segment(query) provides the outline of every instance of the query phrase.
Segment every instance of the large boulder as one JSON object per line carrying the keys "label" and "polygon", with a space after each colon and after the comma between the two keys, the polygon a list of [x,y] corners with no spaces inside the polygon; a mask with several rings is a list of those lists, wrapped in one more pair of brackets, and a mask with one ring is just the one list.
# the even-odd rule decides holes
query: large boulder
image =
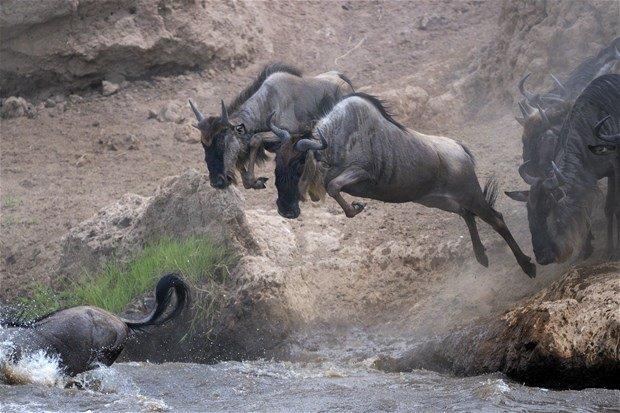
{"label": "large boulder", "polygon": [[0,95],[29,94],[54,85],[76,89],[98,84],[103,80],[142,77],[155,74],[164,74],[212,66],[232,66],[246,63],[265,47],[264,40],[255,8],[260,6],[253,2],[156,1],[144,0],[5,0],[0,6],[1,45],[0,50]]}
{"label": "large boulder", "polygon": [[591,267],[572,268],[562,278],[512,310],[499,317],[479,321],[464,329],[420,343],[405,354],[398,357],[381,357],[375,363],[376,367],[390,371],[405,371],[422,368],[451,372],[460,375],[475,375],[498,371],[502,371],[517,381],[532,385],[556,388],[573,388],[600,387],[617,388],[620,375],[620,355],[617,350],[620,339],[620,263],[612,263]]}
{"label": "large boulder", "polygon": [[149,244],[163,237],[184,238],[193,235],[206,235],[216,242],[254,251],[258,247],[250,234],[243,209],[244,201],[239,191],[233,187],[223,190],[217,190],[211,187],[203,174],[191,168],[180,176],[167,178],[151,197],[145,197],[134,194],[126,194],[116,203],[100,210],[98,214],[71,229],[62,241],[62,251],[59,263],[59,273],[67,277],[72,277],[87,271],[94,274],[105,262],[113,258],[120,260],[126,259]]}

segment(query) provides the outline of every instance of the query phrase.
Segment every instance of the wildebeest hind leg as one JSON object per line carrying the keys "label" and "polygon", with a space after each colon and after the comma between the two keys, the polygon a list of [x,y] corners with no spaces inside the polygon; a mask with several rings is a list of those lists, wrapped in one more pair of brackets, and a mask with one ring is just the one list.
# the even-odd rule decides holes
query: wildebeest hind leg
{"label": "wildebeest hind leg", "polygon": [[470,235],[472,243],[475,256],[478,262],[485,267],[488,267],[489,263],[488,258],[486,254],[485,249],[480,239],[479,234],[475,220],[475,216],[469,211],[465,210],[460,214],[466,222]]}
{"label": "wildebeest hind leg", "polygon": [[350,204],[342,197],[341,191],[345,186],[357,183],[370,179],[369,174],[361,168],[357,167],[350,167],[333,179],[327,184],[327,191],[330,196],[336,200],[343,210],[348,218],[352,218],[364,209],[365,204],[357,202]]}
{"label": "wildebeest hind leg", "polygon": [[485,205],[483,207],[472,211],[485,222],[492,226],[493,229],[502,236],[510,248],[522,269],[530,278],[534,278],[536,274],[536,266],[531,261],[530,257],[524,254],[512,235],[505,223],[501,214],[489,206]]}

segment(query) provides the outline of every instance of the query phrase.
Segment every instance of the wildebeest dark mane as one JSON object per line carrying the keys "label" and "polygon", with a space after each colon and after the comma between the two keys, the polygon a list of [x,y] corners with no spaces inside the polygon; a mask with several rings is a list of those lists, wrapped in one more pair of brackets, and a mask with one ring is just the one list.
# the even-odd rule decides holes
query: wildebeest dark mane
{"label": "wildebeest dark mane", "polygon": [[351,97],[359,97],[367,101],[373,105],[385,119],[396,126],[403,131],[407,133],[407,128],[403,125],[394,119],[392,114],[388,110],[385,106],[384,102],[375,96],[362,92],[357,92],[346,95],[343,99]]}
{"label": "wildebeest dark mane", "polygon": [[300,77],[302,76],[302,72],[298,69],[292,66],[279,62],[269,64],[264,67],[256,79],[248,86],[241,91],[227,108],[229,113],[233,113],[256,92],[257,92],[267,78],[274,73],[283,72]]}

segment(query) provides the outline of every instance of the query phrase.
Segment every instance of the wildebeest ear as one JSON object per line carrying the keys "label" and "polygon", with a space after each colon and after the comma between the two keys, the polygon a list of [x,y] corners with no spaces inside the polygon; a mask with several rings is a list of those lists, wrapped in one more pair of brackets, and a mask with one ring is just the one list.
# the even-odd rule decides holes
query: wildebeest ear
{"label": "wildebeest ear", "polygon": [[529,194],[530,192],[529,190],[527,191],[505,191],[505,194],[512,199],[521,202],[527,202],[529,198]]}
{"label": "wildebeest ear", "polygon": [[616,145],[603,144],[601,145],[588,145],[589,150],[593,153],[597,155],[606,155],[610,154],[615,153],[616,149]]}

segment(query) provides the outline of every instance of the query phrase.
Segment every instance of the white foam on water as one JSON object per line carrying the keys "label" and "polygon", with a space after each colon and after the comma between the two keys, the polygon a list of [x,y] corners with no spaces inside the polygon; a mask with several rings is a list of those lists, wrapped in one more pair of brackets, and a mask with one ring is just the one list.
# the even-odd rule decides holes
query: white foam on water
{"label": "white foam on water", "polygon": [[10,384],[38,384],[48,386],[57,386],[64,387],[66,378],[61,367],[59,357],[55,355],[50,355],[41,349],[33,353],[23,355],[20,359],[14,362],[9,360],[4,360],[0,367],[0,371],[4,377],[5,381]]}
{"label": "white foam on water", "polygon": [[112,367],[99,364],[92,370],[79,374],[70,380],[70,384],[75,384],[84,389],[100,393],[109,394],[130,394],[136,391],[136,387],[133,381],[128,377],[124,375]]}
{"label": "white foam on water", "polygon": [[504,380],[500,379],[488,379],[483,382],[481,382],[479,387],[474,390],[474,393],[479,397],[486,399],[504,395],[511,392],[511,388],[509,386]]}

